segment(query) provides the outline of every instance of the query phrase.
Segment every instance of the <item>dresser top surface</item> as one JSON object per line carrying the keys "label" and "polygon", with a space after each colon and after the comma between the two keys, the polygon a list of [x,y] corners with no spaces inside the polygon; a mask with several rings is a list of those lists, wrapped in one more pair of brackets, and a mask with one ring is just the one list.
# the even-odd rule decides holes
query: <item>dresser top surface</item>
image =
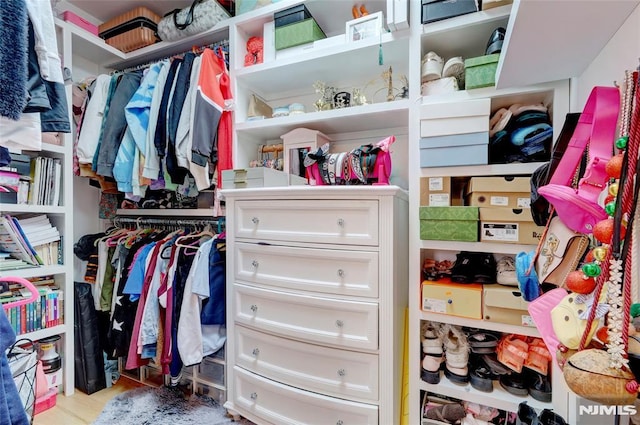
{"label": "dresser top surface", "polygon": [[380,186],[299,186],[269,187],[234,189],[224,189],[220,192],[227,199],[239,198],[240,199],[272,199],[275,197],[303,199],[365,199],[394,196],[404,200],[408,200],[408,195],[405,190],[397,186],[388,185]]}

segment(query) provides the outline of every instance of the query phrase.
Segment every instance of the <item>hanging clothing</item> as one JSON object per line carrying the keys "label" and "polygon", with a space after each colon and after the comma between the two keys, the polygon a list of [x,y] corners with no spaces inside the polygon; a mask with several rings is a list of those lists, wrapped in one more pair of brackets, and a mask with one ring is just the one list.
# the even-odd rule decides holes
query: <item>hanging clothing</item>
{"label": "hanging clothing", "polygon": [[159,155],[154,143],[159,117],[161,104],[166,83],[171,65],[167,60],[162,63],[152,97],[149,113],[149,125],[147,130],[144,153],[145,161],[143,168],[142,175],[145,179],[157,180],[160,170],[160,164]]}
{"label": "hanging clothing", "polygon": [[27,80],[28,76],[27,63],[28,52],[27,45],[27,9],[24,0],[0,0],[0,116],[16,121],[19,119],[27,103]]}
{"label": "hanging clothing", "polygon": [[7,358],[6,351],[15,341],[15,334],[3,308],[0,306],[0,425],[30,425],[30,421],[26,413],[22,402],[14,381]]}
{"label": "hanging clothing", "polygon": [[77,138],[77,155],[79,164],[92,164],[98,145],[102,123],[111,81],[111,77],[107,75],[99,75],[91,86],[87,94],[88,98]]}

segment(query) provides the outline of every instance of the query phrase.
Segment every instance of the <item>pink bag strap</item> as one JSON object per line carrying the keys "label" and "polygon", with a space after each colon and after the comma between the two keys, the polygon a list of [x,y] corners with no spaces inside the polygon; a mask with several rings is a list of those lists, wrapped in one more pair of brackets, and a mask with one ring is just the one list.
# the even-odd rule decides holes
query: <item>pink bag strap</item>
{"label": "pink bag strap", "polygon": [[606,174],[605,167],[607,162],[611,158],[619,111],[620,94],[617,87],[594,87],[591,92],[569,143],[549,183],[566,186],[570,186],[576,170],[586,147],[589,146],[589,160],[585,174],[579,183],[580,194],[591,199],[595,200],[604,188],[601,182],[606,181]]}

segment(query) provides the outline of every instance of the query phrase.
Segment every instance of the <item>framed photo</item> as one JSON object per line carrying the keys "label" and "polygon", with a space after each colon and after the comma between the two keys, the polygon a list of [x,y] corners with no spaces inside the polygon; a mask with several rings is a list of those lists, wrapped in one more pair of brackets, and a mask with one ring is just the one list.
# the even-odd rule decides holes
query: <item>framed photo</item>
{"label": "framed photo", "polygon": [[383,12],[382,11],[371,14],[352,20],[346,22],[346,30],[347,42],[352,42],[372,38],[379,38],[383,28]]}

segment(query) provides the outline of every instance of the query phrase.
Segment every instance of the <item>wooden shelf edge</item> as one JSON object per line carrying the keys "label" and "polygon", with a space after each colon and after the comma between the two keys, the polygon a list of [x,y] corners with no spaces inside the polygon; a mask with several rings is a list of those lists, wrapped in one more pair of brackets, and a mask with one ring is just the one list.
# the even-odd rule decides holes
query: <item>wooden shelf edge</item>
{"label": "wooden shelf edge", "polygon": [[425,320],[462,326],[488,330],[537,337],[541,336],[538,329],[534,327],[518,326],[507,324],[488,321],[481,319],[468,318],[444,314],[427,312],[420,310],[420,319]]}

